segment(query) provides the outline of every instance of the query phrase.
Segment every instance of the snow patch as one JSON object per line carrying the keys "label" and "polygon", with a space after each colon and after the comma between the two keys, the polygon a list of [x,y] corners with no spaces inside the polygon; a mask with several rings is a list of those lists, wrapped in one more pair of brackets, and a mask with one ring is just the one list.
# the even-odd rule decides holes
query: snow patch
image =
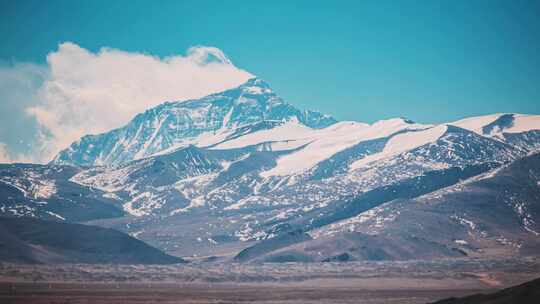
{"label": "snow patch", "polygon": [[483,127],[493,122],[504,114],[498,113],[489,115],[474,117],[467,118],[450,123],[450,125],[456,126],[465,129],[469,130],[478,134],[484,136],[483,131]]}
{"label": "snow patch", "polygon": [[65,221],[66,219],[58,214],[50,211],[46,211],[46,213],[61,220]]}
{"label": "snow patch", "polygon": [[419,131],[411,131],[404,133],[398,134],[390,138],[390,139],[386,144],[382,152],[369,155],[352,163],[350,166],[351,171],[362,167],[369,163],[405,152],[427,144],[432,143],[439,139],[447,130],[447,125],[442,125]]}
{"label": "snow patch", "polygon": [[505,133],[519,133],[526,132],[534,130],[540,130],[540,115],[531,115],[515,114],[513,124],[510,128],[507,128],[502,131]]}
{"label": "snow patch", "polygon": [[277,166],[260,174],[264,179],[272,176],[285,176],[304,172],[324,160],[343,150],[351,147],[363,141],[386,137],[404,129],[419,129],[427,127],[422,125],[409,123],[402,119],[391,119],[389,120],[379,121],[371,125],[355,122],[340,122],[332,125],[324,129],[314,131],[313,141],[300,150],[290,154],[280,157],[277,161]]}
{"label": "snow patch", "polygon": [[294,120],[290,120],[281,125],[273,128],[259,131],[226,141],[215,146],[211,149],[230,149],[239,148],[261,144],[267,142],[288,142],[312,138],[316,131]]}

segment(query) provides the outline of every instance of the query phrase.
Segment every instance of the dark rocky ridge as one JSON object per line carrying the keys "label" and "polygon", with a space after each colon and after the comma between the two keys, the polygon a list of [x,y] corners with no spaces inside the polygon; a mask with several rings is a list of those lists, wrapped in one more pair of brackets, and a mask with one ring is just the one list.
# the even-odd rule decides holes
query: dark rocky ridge
{"label": "dark rocky ridge", "polygon": [[495,293],[487,294],[477,294],[461,298],[451,298],[435,302],[432,304],[513,304],[517,303],[522,304],[537,304],[540,298],[540,278],[517,286],[504,289]]}
{"label": "dark rocky ridge", "polygon": [[130,236],[115,230],[93,226],[47,221],[31,218],[14,218],[0,217],[0,261],[13,263],[38,264],[80,263],[89,264],[169,264],[186,262],[180,258],[168,255]]}

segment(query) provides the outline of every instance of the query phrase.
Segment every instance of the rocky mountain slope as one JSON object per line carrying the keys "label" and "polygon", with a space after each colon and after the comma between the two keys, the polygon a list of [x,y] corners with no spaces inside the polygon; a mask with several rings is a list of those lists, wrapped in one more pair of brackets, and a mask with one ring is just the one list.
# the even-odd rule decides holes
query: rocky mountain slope
{"label": "rocky mountain slope", "polygon": [[0,164],[0,215],[17,216],[26,216],[54,220],[84,221],[99,218],[121,217],[125,212],[121,208],[114,205],[116,201],[108,194],[95,188],[81,185],[68,180],[83,169],[72,166],[58,166],[26,164]]}
{"label": "rocky mountain slope", "polygon": [[[328,115],[297,109],[280,98],[261,79],[251,79],[240,87],[197,100],[166,103],[138,115],[124,127],[99,135],[85,136],[57,155],[50,165],[6,165],[0,175],[1,202],[8,202],[0,212],[8,215],[43,217],[55,213],[58,220],[85,221],[122,230],[170,253],[182,256],[222,256],[239,260],[296,260],[390,259],[429,258],[470,255],[481,251],[526,254],[527,242],[536,247],[537,235],[524,229],[525,222],[516,221],[500,229],[506,242],[478,242],[471,251],[455,242],[472,244],[464,235],[448,232],[446,239],[434,239],[418,234],[399,234],[401,224],[405,232],[410,222],[423,221],[418,225],[430,225],[431,221],[448,224],[471,221],[464,215],[474,204],[447,202],[441,192],[476,180],[481,176],[498,176],[513,165],[532,158],[531,171],[538,159],[532,154],[540,149],[540,116],[515,114],[495,114],[436,125],[419,124],[402,118],[384,120],[369,124],[354,122],[337,122]],[[434,201],[462,206],[463,211],[455,214],[413,213],[415,202],[400,210],[401,205],[431,196]],[[348,221],[371,223],[367,218],[374,219],[378,228],[395,232],[372,234],[368,228],[351,229]],[[485,197],[489,201],[502,196],[482,187],[480,192],[465,195]],[[298,244],[311,244],[320,250],[307,252],[297,248]],[[515,213],[514,207],[500,209],[500,217]],[[399,212],[410,215],[403,220],[389,221]],[[378,216],[389,204],[393,206],[385,217]],[[523,195],[534,202],[535,189]],[[524,239],[520,250],[515,250],[516,239]],[[538,221],[536,213],[531,213],[528,223]],[[504,180],[501,185],[513,187],[512,180]],[[346,246],[363,249],[352,253]],[[71,199],[73,207],[61,209]],[[69,189],[81,194],[76,200]],[[100,210],[86,213],[81,208]],[[23,214],[21,208],[35,210]],[[327,247],[339,250],[325,252]],[[49,198],[38,193],[48,192]]]}
{"label": "rocky mountain slope", "polygon": [[[507,165],[422,195],[416,195],[411,199],[407,199],[405,195],[355,215],[349,210],[345,213],[350,216],[342,216],[307,232],[305,239],[286,237],[294,240],[281,247],[272,238],[261,242],[246,250],[254,251],[258,247],[270,248],[257,255],[251,255],[248,259],[239,254],[236,259],[246,260],[277,261],[385,260],[426,259],[441,257],[479,257],[493,255],[534,255],[540,252],[540,180],[540,154],[537,153],[523,158]],[[332,208],[324,212],[343,214],[343,209]],[[344,206],[350,210],[359,201],[350,201]],[[302,219],[311,223],[312,218]]]}

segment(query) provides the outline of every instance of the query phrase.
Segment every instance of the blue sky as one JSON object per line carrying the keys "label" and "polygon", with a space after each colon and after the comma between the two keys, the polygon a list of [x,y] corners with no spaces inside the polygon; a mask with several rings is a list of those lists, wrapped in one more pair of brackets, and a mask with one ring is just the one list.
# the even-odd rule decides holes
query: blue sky
{"label": "blue sky", "polygon": [[[164,57],[185,53],[189,47],[199,45],[212,46],[221,49],[237,67],[267,80],[282,97],[299,107],[315,109],[331,114],[339,119],[371,122],[400,115],[421,122],[439,122],[456,120],[463,117],[498,112],[540,113],[540,1],[217,1],[19,1],[0,0],[0,67],[9,68],[22,64],[47,65],[46,55],[59,49],[59,44],[68,41],[95,53],[103,47]],[[40,100],[26,99],[18,104],[2,105],[0,138],[15,154],[29,149],[37,127],[34,118],[15,113]],[[39,69],[32,74],[42,73]]]}

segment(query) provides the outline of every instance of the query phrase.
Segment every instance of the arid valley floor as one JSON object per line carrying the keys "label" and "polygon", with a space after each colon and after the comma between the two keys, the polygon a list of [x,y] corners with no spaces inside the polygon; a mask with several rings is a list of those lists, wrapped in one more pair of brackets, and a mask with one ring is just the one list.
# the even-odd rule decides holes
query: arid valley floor
{"label": "arid valley floor", "polygon": [[195,263],[174,266],[97,265],[27,266],[4,264],[0,265],[0,303],[7,303],[304,303],[427,303],[451,297],[457,297],[481,292],[486,293],[537,278],[540,274],[540,260],[536,258],[521,259],[471,260],[443,260],[428,262],[413,261],[409,262],[365,262],[302,264],[298,263],[246,265],[240,264]]}

